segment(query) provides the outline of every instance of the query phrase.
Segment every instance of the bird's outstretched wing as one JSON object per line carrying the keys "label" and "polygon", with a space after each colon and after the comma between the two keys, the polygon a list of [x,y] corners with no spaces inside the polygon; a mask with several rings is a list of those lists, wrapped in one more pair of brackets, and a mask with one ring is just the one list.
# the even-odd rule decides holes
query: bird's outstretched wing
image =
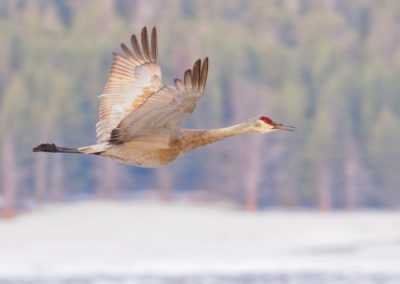
{"label": "bird's outstretched wing", "polygon": [[163,87],[161,80],[161,71],[158,63],[157,38],[155,26],[152,30],[151,35],[151,41],[149,45],[147,30],[145,26],[141,33],[141,47],[135,35],[131,36],[131,44],[134,50],[135,56],[122,42],[121,47],[125,56],[120,55],[115,53],[109,75],[109,79],[102,93],[99,97],[101,101],[100,100],[99,120],[96,127],[98,142],[107,142],[110,138],[112,130],[117,127],[124,118],[144,104],[149,97]]}
{"label": "bird's outstretched wing", "polygon": [[208,58],[205,58],[202,65],[200,59],[195,62],[192,70],[188,69],[184,74],[184,81],[175,78],[175,86],[165,86],[149,97],[146,102],[129,115],[119,123],[118,127],[113,130],[110,138],[109,143],[117,144],[133,140],[139,140],[149,142],[155,142],[164,145],[168,145],[172,139],[179,138],[180,128],[186,117],[192,113],[198,100],[202,97],[206,83],[208,68]]}

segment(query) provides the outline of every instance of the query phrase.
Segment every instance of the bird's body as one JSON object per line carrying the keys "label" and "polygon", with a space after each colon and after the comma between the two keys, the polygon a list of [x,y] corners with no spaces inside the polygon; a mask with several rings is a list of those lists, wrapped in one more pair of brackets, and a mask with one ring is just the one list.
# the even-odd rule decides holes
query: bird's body
{"label": "bird's body", "polygon": [[100,102],[99,121],[96,126],[98,140],[96,144],[78,148],[71,148],[59,147],[53,144],[42,144],[34,148],[33,151],[70,153],[93,154],[125,163],[143,167],[157,167],[165,165],[173,161],[183,154],[201,146],[209,144],[230,136],[251,132],[270,132],[278,129],[293,130],[293,127],[276,123],[266,117],[257,118],[227,128],[204,130],[181,129],[181,126],[186,118],[192,113],[196,106],[197,101],[202,97],[206,83],[208,68],[208,58],[196,61],[192,69],[186,70],[183,81],[175,79],[175,86],[162,85],[161,80],[161,72],[158,61],[156,28],[152,29],[150,45],[148,41],[147,29],[143,28],[141,35],[141,47],[135,35],[131,36],[131,42],[135,55],[122,43],[121,47],[125,55],[114,54],[114,58],[109,75],[109,80],[100,96]]}
{"label": "bird's body", "polygon": [[181,129],[179,139],[171,140],[170,141],[167,146],[154,142],[153,143],[149,142],[144,143],[141,141],[129,141],[119,145],[115,145],[102,152],[98,155],[118,161],[143,167],[156,167],[163,166],[173,161],[182,155],[198,147],[210,144],[222,139],[236,134],[245,133],[245,128],[237,127],[237,132],[232,132],[230,128],[226,128],[209,130]]}

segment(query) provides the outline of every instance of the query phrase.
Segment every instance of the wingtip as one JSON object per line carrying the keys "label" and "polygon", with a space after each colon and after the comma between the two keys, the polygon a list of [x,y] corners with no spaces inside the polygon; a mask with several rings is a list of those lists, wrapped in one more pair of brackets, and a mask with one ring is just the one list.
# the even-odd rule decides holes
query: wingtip
{"label": "wingtip", "polygon": [[[141,33],[142,31],[142,34],[145,30],[147,33],[147,26],[143,26],[142,29]],[[156,26],[152,26],[151,31],[154,31],[152,30],[156,31]]]}
{"label": "wingtip", "polygon": [[201,59],[197,59],[194,64],[193,67],[194,70],[198,65],[199,67],[201,63]]}
{"label": "wingtip", "polygon": [[158,63],[158,54],[157,33],[156,28],[154,25],[151,31],[151,58],[154,62]]}
{"label": "wingtip", "polygon": [[199,89],[202,91],[200,92],[204,92],[206,84],[208,71],[208,57],[205,57],[202,64],[200,74],[200,78]]}
{"label": "wingtip", "polygon": [[208,70],[208,66],[209,58],[207,57],[206,56],[203,60],[202,65],[202,70],[204,67],[207,71]]}

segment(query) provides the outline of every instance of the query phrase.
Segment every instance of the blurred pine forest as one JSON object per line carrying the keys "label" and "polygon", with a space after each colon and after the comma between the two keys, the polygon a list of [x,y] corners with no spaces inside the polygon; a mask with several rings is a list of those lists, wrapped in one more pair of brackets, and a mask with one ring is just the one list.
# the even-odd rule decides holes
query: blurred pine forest
{"label": "blurred pine forest", "polygon": [[[400,1],[345,0],[225,1],[156,1],[132,1],[0,0],[0,209],[6,217],[15,211],[34,208],[44,202],[90,198],[129,198],[152,195],[165,199],[189,197],[207,201],[225,200],[251,210],[259,208],[314,208],[318,209],[397,208],[400,199]],[[160,169],[143,169],[88,156],[44,154],[31,154],[32,147],[42,142],[53,142],[67,146],[81,146],[94,143],[98,106],[97,98],[106,82],[113,51],[119,51],[119,42],[129,42],[131,33],[139,33],[144,25],[158,27],[160,60],[164,83],[171,83],[199,58],[210,57],[210,70],[205,94],[194,113],[184,124],[189,128],[217,128],[261,115],[268,115],[274,120],[296,125],[295,133],[277,132],[266,135],[247,135],[228,139],[190,153],[168,166]]]}

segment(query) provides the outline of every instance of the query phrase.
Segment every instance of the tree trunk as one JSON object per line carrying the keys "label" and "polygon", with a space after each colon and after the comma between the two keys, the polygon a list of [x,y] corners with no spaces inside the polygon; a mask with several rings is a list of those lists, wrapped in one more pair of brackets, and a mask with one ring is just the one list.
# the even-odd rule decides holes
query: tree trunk
{"label": "tree trunk", "polygon": [[97,182],[96,197],[100,199],[115,199],[117,191],[118,185],[118,180],[117,176],[118,172],[117,167],[119,166],[114,161],[102,159],[98,161],[97,166]]}
{"label": "tree trunk", "polygon": [[331,211],[332,207],[331,200],[331,194],[330,187],[332,183],[331,180],[331,174],[328,167],[325,165],[323,165],[320,172],[319,184],[318,188],[319,192],[319,199],[318,206],[320,211]]}
{"label": "tree trunk", "polygon": [[346,209],[351,211],[355,210],[359,201],[358,198],[358,190],[362,187],[360,181],[365,179],[362,175],[360,156],[359,150],[356,144],[355,145],[355,140],[350,131],[347,131],[346,134],[345,141],[346,157],[344,169],[345,173],[345,182],[346,186],[345,199],[346,203],[345,205]]}
{"label": "tree trunk", "polygon": [[16,161],[14,147],[14,140],[11,133],[7,133],[4,138],[2,148],[2,181],[1,185],[3,192],[3,199],[4,197],[3,207],[1,211],[1,216],[5,218],[10,218],[16,215],[15,207],[16,203],[17,189],[17,174]]}
{"label": "tree trunk", "polygon": [[57,201],[62,201],[64,196],[63,193],[63,160],[62,162],[63,157],[62,155],[56,154],[52,156],[52,168],[51,173],[52,171],[51,180],[51,188],[50,186],[52,200]]}
{"label": "tree trunk", "polygon": [[172,198],[172,188],[173,180],[172,171],[167,167],[164,167],[157,169],[156,174],[157,186],[159,190],[159,195],[162,200],[167,201],[171,200]]}
{"label": "tree trunk", "polygon": [[[244,191],[244,199],[246,211],[258,211],[259,187],[261,180],[261,171],[263,167],[263,160],[260,154],[262,143],[262,137],[253,134],[235,138],[235,143],[231,143],[233,158],[238,159],[234,162],[233,170],[228,178],[233,182],[233,187],[238,191],[237,195],[243,197],[243,189]],[[236,78],[233,81],[233,96],[231,100],[233,116],[235,122],[249,119],[248,114],[253,112],[258,113],[264,113],[265,109],[265,100],[258,99],[267,91],[265,86],[251,82],[246,81],[241,78]],[[244,95],[251,92],[252,96]],[[238,184],[238,180],[242,181]]]}
{"label": "tree trunk", "polygon": [[44,202],[46,194],[47,182],[48,173],[47,170],[47,161],[48,155],[45,154],[47,153],[39,153],[34,156],[35,162],[35,167],[34,171],[35,173],[35,177],[34,192],[36,201],[41,205]]}
{"label": "tree trunk", "polygon": [[346,161],[345,167],[346,187],[346,209],[350,211],[354,211],[356,209],[357,205],[357,193],[356,195],[357,187],[357,178],[358,166],[356,161],[353,157],[349,157]]}
{"label": "tree trunk", "polygon": [[253,150],[247,152],[248,157],[247,162],[247,174],[245,177],[244,184],[246,192],[245,201],[246,199],[246,211],[258,211],[258,190],[260,182],[260,178],[262,166],[262,162],[261,157],[258,151],[261,147],[261,141],[260,137],[247,137],[250,139],[249,144],[249,149]]}

